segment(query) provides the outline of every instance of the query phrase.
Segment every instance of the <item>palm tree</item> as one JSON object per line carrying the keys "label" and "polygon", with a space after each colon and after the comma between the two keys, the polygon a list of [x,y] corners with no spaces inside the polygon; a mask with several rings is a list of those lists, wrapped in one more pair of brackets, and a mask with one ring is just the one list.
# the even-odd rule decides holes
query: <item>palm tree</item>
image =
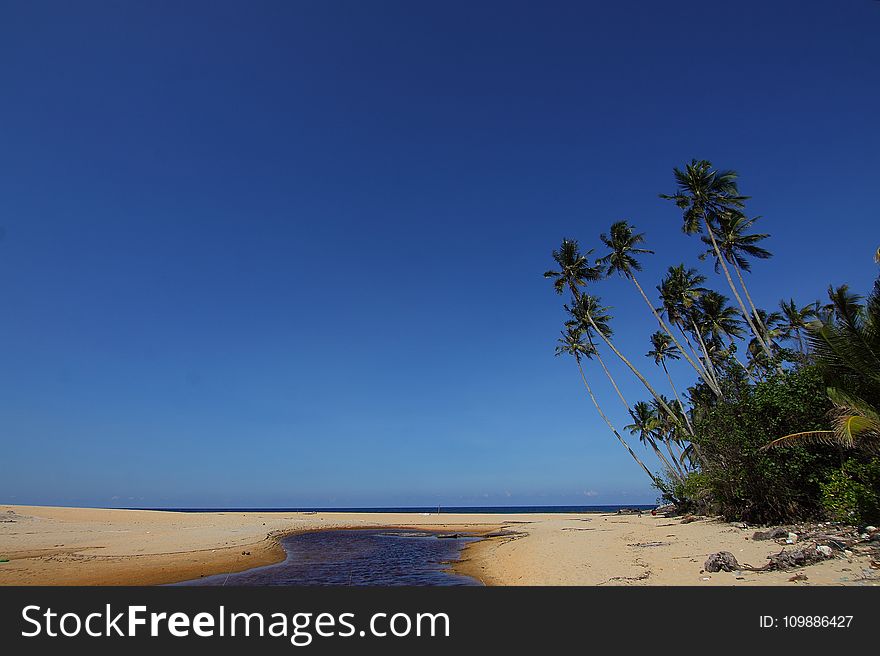
{"label": "palm tree", "polygon": [[660,412],[660,408],[657,400],[652,403],[654,411],[658,421],[658,436],[665,445],[670,456],[676,464],[678,470],[683,478],[685,474],[680,465],[682,455],[676,456],[672,450],[672,444],[675,443],[679,445],[682,443],[682,436],[681,432],[682,418],[687,418],[687,414],[684,409],[681,403],[675,400],[669,400],[661,395],[661,399],[671,407],[676,414],[676,418],[671,418]]}
{"label": "palm tree", "polygon": [[[562,293],[566,286],[570,289],[576,306],[578,305],[582,295],[577,288],[586,284],[587,280],[592,280],[594,275],[601,278],[601,272],[596,268],[589,265],[586,257],[580,254],[577,243],[571,240],[564,240],[561,249],[553,252],[554,259],[560,267],[559,271],[552,270],[545,272],[544,278],[554,278],[554,288],[558,294]],[[597,326],[592,309],[602,307],[598,298],[594,297],[584,306],[587,310],[582,317],[620,360],[624,363],[646,388],[654,398],[658,398],[656,391],[641,373],[615,346],[607,335]],[[666,407],[666,411],[673,417],[672,410]],[[602,310],[607,314],[608,307]]]}
{"label": "palm tree", "polygon": [[[654,359],[655,364],[662,367],[666,375],[674,395],[679,404],[683,406],[680,396],[666,365],[666,360],[677,360],[680,358],[681,350],[674,342],[669,334],[663,331],[657,331],[650,336],[652,348],[646,355]],[[687,413],[683,413],[684,418],[690,433],[693,434],[693,428]]]}
{"label": "palm tree", "polygon": [[799,350],[802,354],[806,354],[803,333],[807,328],[809,320],[817,317],[815,305],[811,304],[802,307],[798,307],[793,298],[788,301],[780,301],[779,306],[785,321],[785,331],[788,336],[794,335],[797,341]]}
{"label": "palm tree", "polygon": [[725,338],[732,343],[743,335],[742,323],[739,313],[728,304],[729,298],[713,290],[708,290],[697,300],[696,309],[704,333],[709,340],[719,345],[723,344]]}
{"label": "palm tree", "polygon": [[[753,376],[748,366],[736,356],[736,340],[743,336],[742,320],[736,309],[729,305],[727,297],[713,290],[707,290],[698,300],[693,311],[695,322],[719,355],[732,357],[744,370],[753,382],[757,382]],[[725,349],[725,338],[728,342]]]}
{"label": "palm tree", "polygon": [[663,463],[671,476],[680,480],[684,477],[684,473],[679,467],[675,457],[670,450],[671,463],[657,447],[657,439],[663,440],[660,430],[662,425],[657,413],[651,405],[642,401],[638,401],[630,412],[634,423],[623,427],[632,434],[638,434],[640,441],[647,446],[651,447],[655,454]]}
{"label": "palm tree", "polygon": [[[720,214],[717,237],[718,249],[726,261],[733,266],[750,307],[753,317],[757,309],[751,297],[742,273],[751,271],[751,265],[748,258],[766,259],[773,257],[771,253],[757,244],[770,236],[766,233],[746,234],[760,217],[749,219],[744,214]],[[710,247],[706,252],[699,256],[701,260],[709,256],[715,256],[709,236],[703,235],[700,239]],[[720,274],[720,260],[715,258],[715,272]],[[758,327],[762,329],[765,327],[758,322]]]}
{"label": "palm tree", "polygon": [[585,374],[582,363],[582,359],[591,359],[596,352],[593,346],[583,341],[580,329],[574,326],[569,326],[562,332],[562,336],[558,341],[556,352],[557,356],[566,354],[574,357],[583,383],[596,409],[611,431],[635,461],[645,472],[658,487],[662,483],[646,466],[623,438],[603,411],[594,394]]}
{"label": "palm tree", "polygon": [[[676,326],[695,355],[702,363],[702,378],[716,396],[720,398],[722,394],[713,363],[700,333],[698,325],[694,321],[693,307],[706,289],[700,286],[706,279],[693,268],[687,269],[682,265],[669,267],[666,275],[657,288],[659,292],[663,310],[672,324]],[[698,354],[696,348],[691,344],[685,329],[686,325],[700,343],[702,355]]]}
{"label": "palm tree", "polygon": [[613,336],[613,331],[610,324],[611,318],[609,312],[609,308],[601,306],[597,297],[589,295],[581,295],[577,300],[572,302],[572,306],[564,305],[565,310],[573,317],[565,325],[570,326],[577,326],[582,331],[588,342],[593,348],[596,358],[624,407],[629,414],[630,408],[615,379],[606,365],[595,343],[594,336],[594,329],[587,318],[588,314],[598,330],[609,339]]}
{"label": "palm tree", "polygon": [[604,234],[600,235],[601,242],[611,250],[608,254],[597,260],[597,265],[605,266],[605,275],[609,276],[616,273],[632,281],[658,323],[662,330],[668,334],[689,364],[693,367],[697,374],[702,376],[705,372],[682,348],[663,319],[645,293],[635,274],[636,271],[641,271],[642,267],[636,256],[643,254],[653,254],[651,250],[638,247],[645,241],[644,233],[635,233],[634,228],[625,219],[612,224],[608,235]]}
{"label": "palm tree", "polygon": [[674,168],[674,174],[678,188],[675,194],[670,195],[660,194],[661,198],[674,201],[679,208],[683,210],[683,231],[687,234],[701,233],[704,229],[709,239],[718,262],[732,292],[756,340],[764,350],[769,362],[773,359],[770,349],[764,342],[731,276],[726,260],[722,255],[713,228],[718,228],[724,217],[740,215],[748,197],[740,195],[737,184],[738,174],[733,170],[719,171],[712,169],[712,164],[705,160],[693,160],[682,169]]}
{"label": "palm tree", "polygon": [[554,288],[557,294],[562,294],[565,289],[569,287],[576,301],[579,295],[578,287],[585,286],[588,282],[601,280],[602,276],[601,271],[598,267],[589,265],[588,256],[592,253],[592,249],[584,255],[580,253],[577,240],[563,239],[560,249],[552,251],[552,257],[559,267],[559,270],[549,270],[544,273],[544,278],[554,278]]}
{"label": "palm tree", "polygon": [[866,303],[846,288],[829,288],[829,297],[833,311],[827,318],[808,323],[807,336],[816,363],[823,375],[832,407],[829,416],[833,429],[829,431],[808,431],[784,436],[766,445],[772,447],[796,443],[828,443],[844,448],[862,448],[872,451],[880,451],[880,278],[878,278]]}

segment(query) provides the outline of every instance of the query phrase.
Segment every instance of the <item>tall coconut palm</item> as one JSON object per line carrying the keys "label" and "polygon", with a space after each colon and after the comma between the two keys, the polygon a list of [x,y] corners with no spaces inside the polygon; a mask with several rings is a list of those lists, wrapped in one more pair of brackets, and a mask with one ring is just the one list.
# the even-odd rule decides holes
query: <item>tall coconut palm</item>
{"label": "tall coconut palm", "polygon": [[603,233],[600,238],[604,245],[611,250],[608,254],[597,260],[597,265],[605,266],[605,276],[610,276],[616,273],[632,281],[661,328],[665,332],[669,335],[686,360],[701,377],[706,372],[684,351],[661,316],[645,293],[636,276],[636,271],[641,271],[642,267],[637,255],[652,254],[651,250],[639,247],[645,240],[644,233],[635,233],[633,226],[624,220],[613,223],[607,235]]}
{"label": "tall coconut palm", "polygon": [[594,308],[601,308],[604,315],[607,317],[608,309],[602,305],[596,297],[589,297],[590,302],[583,305],[582,321],[593,329],[593,330],[612,351],[631,371],[670,417],[676,418],[677,416],[673,410],[665,402],[650,383],[638,369],[619,351],[606,333],[602,331],[594,316]]}
{"label": "tall coconut palm", "polygon": [[[693,309],[700,296],[707,290],[701,286],[706,279],[693,268],[687,269],[682,265],[669,267],[666,275],[658,286],[663,311],[673,325],[677,327],[691,350],[702,363],[702,378],[717,397],[721,398],[721,390],[711,357],[694,320]],[[687,331],[691,332],[700,344],[701,351],[699,354],[688,337]]]}
{"label": "tall coconut palm", "polygon": [[667,403],[673,410],[676,414],[676,418],[671,418],[660,411],[659,403],[655,400],[652,404],[655,416],[657,417],[657,433],[658,437],[664,444],[670,456],[675,463],[678,470],[682,477],[686,476],[680,466],[682,458],[680,454],[678,455],[674,454],[672,448],[673,443],[681,445],[683,437],[691,437],[689,436],[683,436],[681,428],[683,424],[682,418],[686,418],[687,414],[684,409],[681,403],[675,400],[669,400],[661,394],[661,400]]}
{"label": "tall coconut palm", "polygon": [[583,369],[582,360],[592,358],[596,351],[593,346],[583,341],[580,329],[574,326],[568,326],[561,334],[556,350],[556,355],[570,355],[574,357],[583,383],[598,413],[621,444],[635,461],[658,487],[661,482],[647,467],[620,434],[602,409],[595,396]]}
{"label": "tall coconut palm", "polygon": [[743,335],[742,321],[737,310],[728,304],[729,298],[713,290],[707,290],[700,298],[696,305],[706,335],[709,340],[720,344],[724,343],[725,338],[731,342]]}
{"label": "tall coconut palm", "polygon": [[768,345],[771,352],[771,358],[767,358],[764,350],[760,347],[758,339],[754,338],[749,341],[747,349],[751,357],[752,363],[756,370],[765,375],[774,368],[779,371],[776,361],[776,357],[780,349],[778,342],[786,337],[783,316],[780,312],[768,312],[758,307],[755,315],[756,319],[764,328],[761,332],[763,343]]}
{"label": "tall coconut palm", "polygon": [[602,273],[600,268],[590,264],[588,256],[592,253],[592,249],[585,254],[580,252],[577,240],[563,239],[560,249],[552,251],[552,257],[558,266],[558,270],[549,270],[544,273],[544,278],[554,278],[554,288],[557,294],[562,294],[568,287],[576,301],[579,295],[579,288],[585,285],[589,282],[601,280]]}
{"label": "tall coconut palm", "polygon": [[[587,257],[579,252],[577,242],[565,239],[559,251],[553,251],[553,257],[559,266],[559,270],[552,270],[545,272],[544,277],[554,279],[554,288],[558,294],[562,294],[567,286],[571,292],[575,306],[580,302],[582,295],[578,289],[590,280],[601,279],[601,271],[596,266],[590,266]],[[610,339],[597,325],[592,312],[588,310],[583,317],[596,333],[614,353],[630,370],[646,388],[655,399],[657,394],[653,387],[641,373],[616,347]],[[593,298],[591,302],[586,307],[602,307],[597,298]],[[665,411],[674,416],[672,410],[667,407]]]}
{"label": "tall coconut palm", "polygon": [[[570,314],[571,318],[565,325],[579,327],[587,341],[594,348],[594,354],[609,381],[627,412],[630,413],[630,407],[616,381],[604,361],[601,354],[595,343],[595,332],[592,325],[609,339],[614,335],[610,323],[611,319],[608,308],[601,305],[595,296],[585,294],[580,296],[577,300],[573,300],[571,306],[565,304],[564,309]],[[587,319],[587,315],[591,316],[593,324]]]}
{"label": "tall coconut palm", "polygon": [[[717,236],[718,249],[726,261],[732,265],[747,299],[751,311],[757,322],[761,321],[756,315],[756,307],[744,280],[743,271],[751,272],[751,264],[748,258],[767,259],[772,257],[772,253],[757,244],[770,236],[765,233],[746,234],[760,217],[749,219],[744,214],[734,213],[732,214],[723,214],[718,217]],[[700,239],[710,248],[699,257],[704,259],[715,254],[710,238],[704,234]],[[715,272],[720,274],[720,261],[715,257]],[[757,323],[759,330],[764,328],[763,324]]]}
{"label": "tall coconut palm", "polygon": [[723,217],[741,215],[747,198],[739,193],[737,182],[738,174],[733,170],[715,171],[708,160],[693,160],[682,169],[674,168],[677,190],[673,195],[660,194],[661,198],[674,201],[679,208],[683,210],[683,231],[687,234],[701,233],[704,229],[709,239],[718,262],[732,292],[755,338],[765,352],[768,361],[773,361],[773,356],[768,345],[764,341],[731,276],[727,262],[721,253],[715,234],[715,229],[719,227]]}
{"label": "tall coconut palm", "polygon": [[802,354],[806,353],[803,335],[811,319],[817,318],[815,304],[810,304],[800,307],[795,303],[794,299],[789,299],[789,301],[780,301],[779,306],[783,317],[785,321],[785,330],[787,335],[797,340],[799,350]]}
{"label": "tall coconut palm", "polygon": [[696,323],[719,354],[728,355],[736,360],[753,382],[757,382],[748,366],[736,356],[736,340],[742,337],[744,333],[739,312],[727,303],[729,299],[725,296],[713,290],[707,290],[696,303],[694,311]]}
{"label": "tall coconut palm", "polygon": [[633,406],[630,413],[634,423],[623,427],[633,435],[637,434],[641,442],[652,449],[657,457],[662,461],[670,476],[680,480],[685,476],[679,465],[675,456],[670,452],[672,459],[671,463],[657,446],[657,440],[665,441],[660,429],[662,425],[654,408],[646,402],[640,401]]}
{"label": "tall coconut palm", "polygon": [[[679,404],[683,406],[680,396],[666,365],[666,360],[679,360],[681,351],[671,338],[669,334],[663,331],[657,331],[650,336],[652,348],[646,355],[654,359],[655,364],[661,366],[667,378],[674,395]],[[694,432],[687,413],[683,413],[684,418],[690,433]]]}

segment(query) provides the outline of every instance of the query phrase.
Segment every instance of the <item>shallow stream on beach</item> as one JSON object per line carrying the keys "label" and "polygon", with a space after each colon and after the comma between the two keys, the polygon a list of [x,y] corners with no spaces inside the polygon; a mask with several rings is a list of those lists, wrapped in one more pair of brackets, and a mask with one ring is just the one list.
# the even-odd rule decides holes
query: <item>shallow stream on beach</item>
{"label": "shallow stream on beach", "polygon": [[438,537],[437,533],[395,529],[361,529],[357,530],[331,530],[299,534],[286,537],[280,542],[288,555],[283,562],[238,573],[216,575],[185,582],[178,585],[236,585],[240,586],[287,585],[329,586],[334,585],[369,586],[425,586],[480,585],[477,580],[447,571],[450,562],[458,559],[462,548],[477,538],[465,537]]}

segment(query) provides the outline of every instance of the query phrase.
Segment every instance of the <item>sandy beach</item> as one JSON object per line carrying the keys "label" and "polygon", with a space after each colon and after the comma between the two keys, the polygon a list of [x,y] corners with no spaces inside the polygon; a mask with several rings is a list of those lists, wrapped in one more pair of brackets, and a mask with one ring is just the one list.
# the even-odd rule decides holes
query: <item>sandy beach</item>
{"label": "sandy beach", "polygon": [[[285,558],[278,539],[290,533],[341,528],[416,528],[494,536],[468,545],[454,569],[492,585],[879,585],[880,574],[864,555],[834,559],[792,572],[702,572],[708,554],[726,549],[735,555],[739,562],[759,566],[782,548],[774,542],[751,540],[754,530],[708,518],[684,524],[680,519],[649,515],[583,514],[520,514],[313,513],[239,512],[200,513],[23,506],[0,506],[0,561],[0,585],[147,585],[169,583],[275,563]],[[806,580],[789,581],[796,574],[806,575]]]}

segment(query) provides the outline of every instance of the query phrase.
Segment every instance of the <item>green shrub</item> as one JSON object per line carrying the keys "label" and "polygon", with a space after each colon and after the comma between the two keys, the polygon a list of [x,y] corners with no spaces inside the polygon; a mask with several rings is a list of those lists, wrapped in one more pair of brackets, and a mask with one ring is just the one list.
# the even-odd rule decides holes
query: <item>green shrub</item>
{"label": "green shrub", "polygon": [[701,455],[701,475],[690,484],[702,489],[688,491],[695,499],[707,499],[712,511],[729,518],[761,523],[785,522],[796,519],[823,516],[820,485],[839,464],[839,453],[832,448],[795,446],[769,450],[761,448],[773,439],[792,432],[827,428],[826,413],[830,406],[821,376],[815,368],[807,366],[780,374],[754,386],[744,385],[742,373],[731,366],[724,375],[725,401],[720,402],[699,393],[692,395],[705,400],[694,412],[695,443]]}
{"label": "green shrub", "polygon": [[865,524],[880,521],[880,459],[875,458],[867,462],[861,462],[854,458],[849,458],[841,468],[832,472],[827,482],[821,484],[821,496],[822,504],[831,519],[851,524]]}
{"label": "green shrub", "polygon": [[692,513],[707,513],[711,511],[712,507],[710,496],[710,488],[707,476],[700,472],[690,472],[683,481],[676,480],[668,481],[662,490],[663,494],[662,498],[664,502],[671,502],[676,504],[681,511]]}

